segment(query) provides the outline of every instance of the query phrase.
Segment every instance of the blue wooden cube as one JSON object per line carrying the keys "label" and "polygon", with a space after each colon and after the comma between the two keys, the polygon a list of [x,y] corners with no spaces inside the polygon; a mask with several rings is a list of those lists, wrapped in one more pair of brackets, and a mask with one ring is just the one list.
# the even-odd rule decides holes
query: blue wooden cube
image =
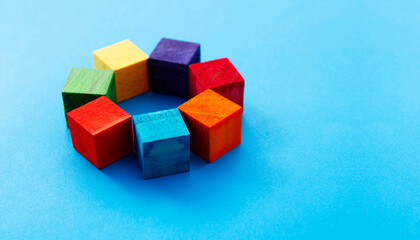
{"label": "blue wooden cube", "polygon": [[161,111],[133,116],[135,145],[137,158],[138,158],[144,179],[148,179],[158,177],[189,171],[190,159],[190,134],[182,117],[178,109],[170,109]]}
{"label": "blue wooden cube", "polygon": [[148,62],[150,86],[151,90],[157,93],[166,94],[185,98],[189,98],[189,65],[191,64],[200,62],[200,44],[163,38],[155,48],[149,58]]}

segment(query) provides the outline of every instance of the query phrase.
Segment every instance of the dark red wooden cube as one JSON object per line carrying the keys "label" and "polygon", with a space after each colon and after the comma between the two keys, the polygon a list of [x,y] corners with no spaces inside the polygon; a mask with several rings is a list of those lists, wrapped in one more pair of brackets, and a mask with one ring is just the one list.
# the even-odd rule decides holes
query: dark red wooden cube
{"label": "dark red wooden cube", "polygon": [[132,121],[132,117],[114,103],[104,96],[103,96],[80,107],[66,114],[67,115],[70,132],[74,148],[95,166],[99,169],[103,168],[134,151],[134,145]]}
{"label": "dark red wooden cube", "polygon": [[223,58],[216,60],[193,64],[189,66],[190,74],[190,79],[189,94],[190,98],[195,96],[208,89],[211,89],[216,92],[243,107],[244,89],[244,80],[243,78],[228,58]]}

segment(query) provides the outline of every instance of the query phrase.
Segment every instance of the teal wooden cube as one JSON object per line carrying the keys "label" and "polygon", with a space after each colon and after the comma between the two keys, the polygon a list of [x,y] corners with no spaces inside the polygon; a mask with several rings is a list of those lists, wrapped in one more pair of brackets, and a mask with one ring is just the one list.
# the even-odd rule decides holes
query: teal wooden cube
{"label": "teal wooden cube", "polygon": [[190,161],[190,134],[182,117],[178,109],[171,109],[162,111],[138,115],[133,116],[136,153],[144,179],[148,179],[158,177],[189,171]]}
{"label": "teal wooden cube", "polygon": [[[102,69],[93,69],[73,68],[70,73],[68,77],[67,81],[62,92],[63,103],[64,107],[65,114],[77,108],[102,96],[105,96],[116,104],[116,98],[115,77],[114,71],[110,70]],[[67,116],[66,119],[67,122]]]}

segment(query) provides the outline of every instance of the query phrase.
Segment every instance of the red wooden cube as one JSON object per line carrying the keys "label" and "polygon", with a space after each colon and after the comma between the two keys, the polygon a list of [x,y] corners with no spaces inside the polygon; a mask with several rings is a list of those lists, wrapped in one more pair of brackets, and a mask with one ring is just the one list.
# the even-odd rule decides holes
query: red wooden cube
{"label": "red wooden cube", "polygon": [[228,57],[216,60],[193,64],[189,66],[190,72],[190,86],[189,92],[190,98],[199,94],[207,89],[211,89],[234,102],[243,107],[244,89],[244,79],[229,60]]}
{"label": "red wooden cube", "polygon": [[134,145],[132,121],[132,117],[110,100],[103,96],[67,113],[68,122],[73,145],[75,149],[95,166],[99,169],[103,168],[134,151]]}
{"label": "red wooden cube", "polygon": [[209,89],[184,103],[178,107],[190,132],[191,151],[210,163],[214,161],[241,143],[242,115],[242,107],[217,93]]}

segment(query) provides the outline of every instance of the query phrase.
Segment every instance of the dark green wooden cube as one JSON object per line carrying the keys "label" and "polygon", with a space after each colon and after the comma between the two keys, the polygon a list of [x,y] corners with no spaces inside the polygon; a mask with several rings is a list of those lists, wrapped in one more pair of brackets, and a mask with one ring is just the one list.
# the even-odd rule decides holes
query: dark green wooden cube
{"label": "dark green wooden cube", "polygon": [[[114,71],[110,70],[102,69],[93,69],[73,68],[70,73],[66,83],[62,92],[63,101],[65,114],[93,100],[102,96],[105,96],[111,100],[111,101],[116,102],[116,97],[115,76]],[[67,116],[66,119],[67,122]]]}

